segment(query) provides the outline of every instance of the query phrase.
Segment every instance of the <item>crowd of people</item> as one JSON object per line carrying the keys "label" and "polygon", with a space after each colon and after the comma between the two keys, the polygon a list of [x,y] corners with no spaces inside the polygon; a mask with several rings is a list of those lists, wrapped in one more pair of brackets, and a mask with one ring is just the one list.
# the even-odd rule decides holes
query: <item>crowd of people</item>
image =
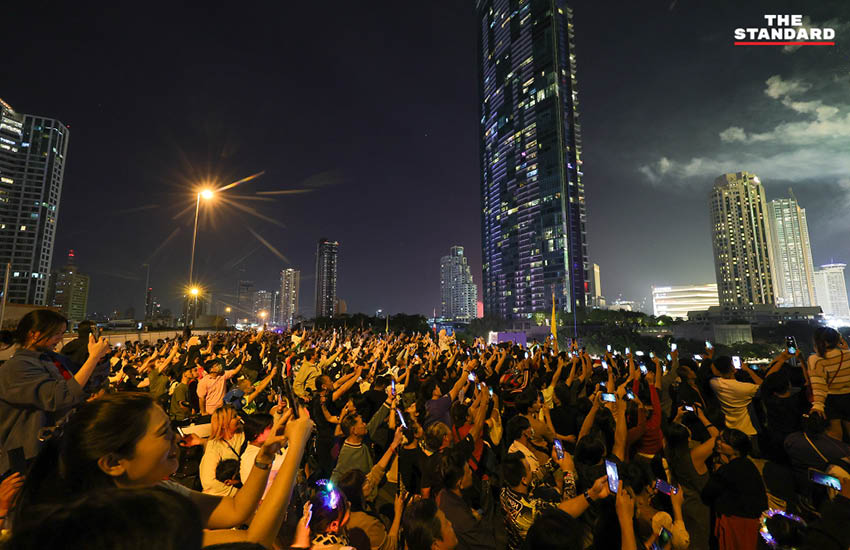
{"label": "crowd of people", "polygon": [[56,351],[69,326],[65,318],[51,310],[27,313],[15,331],[0,333],[1,344],[16,347],[13,356],[0,366],[0,547],[5,549],[58,548],[291,548],[381,550],[517,549],[706,549],[807,548],[847,550],[850,540],[850,446],[850,349],[836,330],[816,328],[809,357],[792,343],[766,366],[743,365],[737,357],[716,356],[709,342],[703,354],[683,357],[673,345],[665,357],[626,348],[593,357],[575,340],[560,348],[554,338],[524,346],[459,340],[444,333],[400,334],[348,329],[220,332],[153,341],[139,340],[111,347],[89,322],[80,324],[78,338]]}

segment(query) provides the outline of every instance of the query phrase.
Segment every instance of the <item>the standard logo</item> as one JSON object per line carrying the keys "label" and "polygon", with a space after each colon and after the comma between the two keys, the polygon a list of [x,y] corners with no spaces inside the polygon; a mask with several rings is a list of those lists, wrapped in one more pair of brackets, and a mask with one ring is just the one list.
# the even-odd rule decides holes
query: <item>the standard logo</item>
{"label": "the standard logo", "polygon": [[768,27],[750,28],[736,28],[734,32],[735,46],[765,45],[787,46],[830,45],[834,46],[835,30],[831,28],[815,28],[804,25],[803,15],[779,15],[773,14],[764,16]]}

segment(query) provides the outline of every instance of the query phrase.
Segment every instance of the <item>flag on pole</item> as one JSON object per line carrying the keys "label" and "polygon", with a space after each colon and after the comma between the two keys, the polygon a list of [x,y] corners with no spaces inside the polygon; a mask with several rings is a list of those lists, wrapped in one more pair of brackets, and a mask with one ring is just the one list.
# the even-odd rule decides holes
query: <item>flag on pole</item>
{"label": "flag on pole", "polygon": [[389,320],[389,316],[387,313],[386,318],[386,327],[385,331],[388,335]]}
{"label": "flag on pole", "polygon": [[556,315],[556,309],[555,294],[553,289],[552,298],[552,312],[550,328],[553,339],[557,341]]}

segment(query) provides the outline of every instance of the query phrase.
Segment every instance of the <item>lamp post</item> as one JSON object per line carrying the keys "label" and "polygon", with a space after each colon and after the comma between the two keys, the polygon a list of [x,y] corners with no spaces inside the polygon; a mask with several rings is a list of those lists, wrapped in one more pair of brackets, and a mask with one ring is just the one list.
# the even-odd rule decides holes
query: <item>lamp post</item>
{"label": "lamp post", "polygon": [[[193,288],[193,276],[194,258],[196,246],[196,241],[198,228],[199,212],[201,199],[209,200],[213,198],[215,194],[213,190],[209,189],[203,189],[197,193],[196,202],[196,207],[194,221],[194,226],[191,251],[190,260],[188,282],[189,286]],[[186,313],[187,323],[188,325],[188,302],[187,300]],[[197,305],[197,294],[195,294],[195,305]]]}
{"label": "lamp post", "polygon": [[[193,287],[190,289],[190,293],[193,297],[194,301],[192,312],[192,321],[191,325],[194,326],[194,322],[196,318],[197,314],[197,304],[198,296],[200,293],[200,289],[197,287]],[[187,324],[188,322],[188,312],[187,314]],[[187,310],[188,308],[188,299],[187,301]]]}

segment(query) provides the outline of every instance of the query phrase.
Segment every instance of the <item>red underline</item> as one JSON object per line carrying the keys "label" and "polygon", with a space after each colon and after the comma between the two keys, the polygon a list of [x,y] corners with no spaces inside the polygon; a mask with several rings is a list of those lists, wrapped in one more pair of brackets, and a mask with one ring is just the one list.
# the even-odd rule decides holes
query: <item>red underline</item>
{"label": "red underline", "polygon": [[733,43],[736,46],[752,46],[765,45],[776,46],[783,45],[810,46],[825,45],[834,46],[836,42],[825,42],[821,41],[817,42],[802,42],[780,41],[753,41],[749,42],[737,41]]}

